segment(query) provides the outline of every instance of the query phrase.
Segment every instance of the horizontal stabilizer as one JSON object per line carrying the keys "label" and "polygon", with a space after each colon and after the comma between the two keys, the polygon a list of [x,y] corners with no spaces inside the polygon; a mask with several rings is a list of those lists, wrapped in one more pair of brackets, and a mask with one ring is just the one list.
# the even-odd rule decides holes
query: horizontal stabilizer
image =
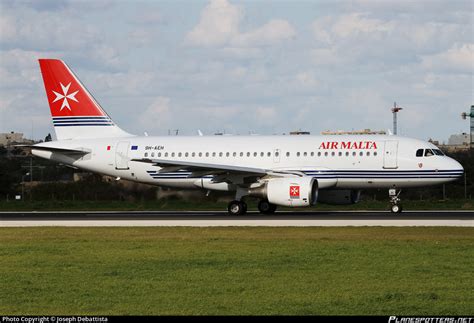
{"label": "horizontal stabilizer", "polygon": [[47,151],[66,154],[79,154],[84,155],[90,153],[90,151],[83,149],[79,148],[75,149],[67,148],[55,147],[47,146],[27,145],[17,145],[14,147],[25,148],[30,149]]}

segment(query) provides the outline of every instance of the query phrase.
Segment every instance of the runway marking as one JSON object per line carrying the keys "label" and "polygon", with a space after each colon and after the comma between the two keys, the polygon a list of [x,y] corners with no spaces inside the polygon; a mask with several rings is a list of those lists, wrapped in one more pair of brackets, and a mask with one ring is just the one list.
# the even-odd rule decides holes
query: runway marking
{"label": "runway marking", "polygon": [[146,227],[175,227],[179,226],[198,227],[240,227],[244,226],[253,227],[326,227],[331,226],[335,227],[390,226],[397,227],[420,226],[441,226],[474,227],[474,211],[410,211],[400,214],[395,214],[385,211],[322,211],[290,212],[286,211],[278,212],[274,215],[262,215],[257,212],[251,212],[243,216],[230,216],[224,211],[87,211],[58,211],[26,212],[18,211],[16,212],[0,212],[0,227]]}

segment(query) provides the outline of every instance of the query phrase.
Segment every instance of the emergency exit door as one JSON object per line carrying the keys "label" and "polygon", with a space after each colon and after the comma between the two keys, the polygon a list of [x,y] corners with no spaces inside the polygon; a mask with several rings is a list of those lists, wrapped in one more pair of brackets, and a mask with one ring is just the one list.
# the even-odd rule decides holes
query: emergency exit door
{"label": "emergency exit door", "polygon": [[130,142],[122,141],[123,142],[119,142],[116,148],[115,159],[115,166],[117,170],[125,170],[129,169],[128,164],[129,160],[128,155],[129,148],[130,146]]}
{"label": "emergency exit door", "polygon": [[384,148],[384,157],[383,159],[384,165],[383,167],[387,169],[393,169],[398,168],[397,159],[398,145],[398,141],[394,140],[390,140],[392,141],[385,141]]}

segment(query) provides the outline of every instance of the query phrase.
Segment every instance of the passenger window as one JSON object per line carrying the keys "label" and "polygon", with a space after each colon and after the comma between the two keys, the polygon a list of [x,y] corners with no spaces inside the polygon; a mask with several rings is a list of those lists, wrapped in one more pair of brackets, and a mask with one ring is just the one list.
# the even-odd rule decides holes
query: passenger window
{"label": "passenger window", "polygon": [[286,157],[289,157],[290,156],[290,152],[286,152]]}
{"label": "passenger window", "polygon": [[206,152],[205,156],[208,157],[209,157],[209,152]]}
{"label": "passenger window", "polygon": [[199,157],[202,157],[202,153],[200,151],[199,153]]}
{"label": "passenger window", "polygon": [[264,157],[264,152],[261,152],[260,155],[262,157]]}
{"label": "passenger window", "polygon": [[257,157],[258,153],[256,152],[254,152],[254,157]]}
{"label": "passenger window", "polygon": [[335,157],[333,156],[335,156],[335,152],[333,151],[331,154],[331,156]]}
{"label": "passenger window", "polygon": [[187,151],[185,154],[185,157],[188,157],[189,155],[189,153]]}
{"label": "passenger window", "polygon": [[319,158],[321,156],[321,152],[318,152],[317,156],[318,155]]}
{"label": "passenger window", "polygon": [[171,154],[171,157],[175,157],[175,153],[173,151]]}
{"label": "passenger window", "polygon": [[269,157],[271,157],[271,152],[268,152],[267,155]]}
{"label": "passenger window", "polygon": [[164,157],[168,157],[168,152],[166,152],[164,156]]}
{"label": "passenger window", "polygon": [[230,153],[228,151],[226,154],[226,157],[229,157],[230,155]]}
{"label": "passenger window", "polygon": [[314,155],[314,152],[311,152],[311,157],[315,156]]}
{"label": "passenger window", "polygon": [[344,154],[347,156],[349,156],[349,152],[348,151]]}
{"label": "passenger window", "polygon": [[431,149],[425,149],[425,157],[433,156],[434,155]]}
{"label": "passenger window", "polygon": [[373,156],[377,156],[377,152],[375,152],[374,151]]}
{"label": "passenger window", "polygon": [[243,152],[240,152],[240,157],[243,157]]}
{"label": "passenger window", "polygon": [[182,157],[182,153],[180,151],[178,154],[178,157]]}
{"label": "passenger window", "polygon": [[247,152],[247,157],[250,157],[250,152]]}
{"label": "passenger window", "polygon": [[342,156],[342,152],[338,152],[338,155],[339,157]]}
{"label": "passenger window", "polygon": [[195,152],[193,152],[192,155],[192,157],[195,157]]}
{"label": "passenger window", "polygon": [[423,155],[423,149],[418,149],[416,152],[416,157],[422,157]]}
{"label": "passenger window", "polygon": [[325,152],[324,155],[325,156],[327,157],[328,156],[328,152]]}
{"label": "passenger window", "polygon": [[144,157],[148,157],[148,153],[146,152],[145,151]]}
{"label": "passenger window", "polygon": [[298,158],[300,156],[300,152],[297,152],[296,156],[297,155]]}
{"label": "passenger window", "polygon": [[366,155],[369,156],[370,156],[370,151],[367,151]]}
{"label": "passenger window", "polygon": [[275,156],[278,157],[279,156],[279,152],[277,152],[279,151],[275,152]]}
{"label": "passenger window", "polygon": [[222,157],[223,155],[223,153],[221,151],[219,154],[219,157]]}
{"label": "passenger window", "polygon": [[304,152],[303,155],[305,158],[307,156],[307,152]]}
{"label": "passenger window", "polygon": [[351,154],[354,156],[356,156],[356,152],[355,151]]}
{"label": "passenger window", "polygon": [[213,152],[212,155],[212,157],[216,157],[216,152]]}
{"label": "passenger window", "polygon": [[363,156],[363,152],[362,151],[358,154],[361,156]]}

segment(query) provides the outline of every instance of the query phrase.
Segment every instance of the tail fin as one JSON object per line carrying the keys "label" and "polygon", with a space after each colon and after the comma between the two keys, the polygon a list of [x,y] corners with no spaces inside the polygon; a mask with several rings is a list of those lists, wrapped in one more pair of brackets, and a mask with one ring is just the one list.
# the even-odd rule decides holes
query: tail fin
{"label": "tail fin", "polygon": [[132,136],[117,126],[86,89],[80,81],[63,61],[55,59],[39,59],[40,67],[56,134],[58,140],[115,137],[119,137]]}

